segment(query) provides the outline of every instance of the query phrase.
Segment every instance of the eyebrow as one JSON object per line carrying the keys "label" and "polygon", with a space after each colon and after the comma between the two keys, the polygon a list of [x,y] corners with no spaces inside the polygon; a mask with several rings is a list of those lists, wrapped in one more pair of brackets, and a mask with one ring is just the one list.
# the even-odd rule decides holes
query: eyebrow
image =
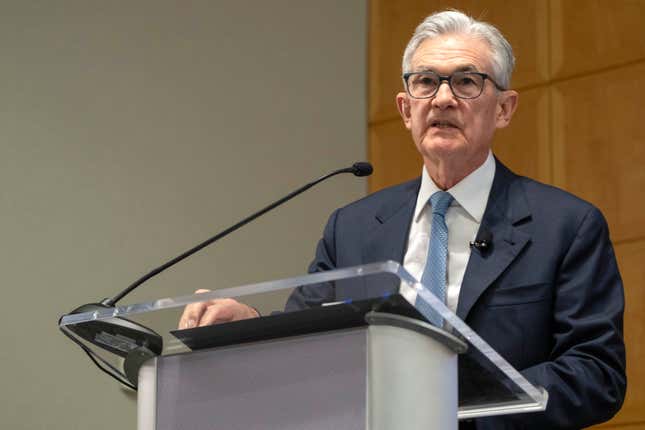
{"label": "eyebrow", "polygon": [[[452,73],[457,72],[477,72],[479,71],[476,66],[469,64],[465,65],[463,65],[458,67],[454,69]],[[415,71],[418,72],[433,72],[439,74],[435,69],[429,66],[422,66]]]}

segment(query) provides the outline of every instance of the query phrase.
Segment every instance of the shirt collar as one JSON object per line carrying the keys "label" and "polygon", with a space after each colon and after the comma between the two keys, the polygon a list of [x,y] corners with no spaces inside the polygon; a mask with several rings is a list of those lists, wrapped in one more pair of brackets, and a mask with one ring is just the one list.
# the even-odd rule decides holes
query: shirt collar
{"label": "shirt collar", "polygon": [[[476,222],[481,223],[488,200],[494,177],[496,168],[494,158],[490,150],[484,163],[447,191],[455,198],[451,205],[460,205]],[[425,167],[422,170],[422,178],[414,215],[414,221],[418,222],[423,210],[427,207],[427,203],[431,195],[435,192],[440,190],[430,177]]]}

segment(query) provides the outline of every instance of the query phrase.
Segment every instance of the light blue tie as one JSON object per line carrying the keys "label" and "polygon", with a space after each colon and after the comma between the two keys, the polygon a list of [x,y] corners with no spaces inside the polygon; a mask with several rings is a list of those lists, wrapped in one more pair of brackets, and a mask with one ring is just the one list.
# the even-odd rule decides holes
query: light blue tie
{"label": "light blue tie", "polygon": [[[445,221],[445,214],[453,199],[452,195],[444,191],[437,191],[430,198],[430,203],[432,212],[431,235],[428,250],[426,265],[421,280],[422,284],[428,287],[430,291],[440,300],[445,303],[447,274],[446,270],[448,246],[448,230]],[[431,315],[430,322],[437,326],[441,327],[443,323],[442,318],[427,304],[422,299],[418,299],[416,305],[420,310],[425,311]]]}

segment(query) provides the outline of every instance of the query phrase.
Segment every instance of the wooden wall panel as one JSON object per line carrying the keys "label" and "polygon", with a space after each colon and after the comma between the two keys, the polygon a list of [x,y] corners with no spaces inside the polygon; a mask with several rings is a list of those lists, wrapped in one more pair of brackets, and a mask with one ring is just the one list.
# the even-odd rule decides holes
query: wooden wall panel
{"label": "wooden wall panel", "polygon": [[645,421],[640,422],[636,422],[625,424],[614,425],[612,420],[612,422],[591,427],[591,429],[600,429],[607,430],[611,429],[622,430],[645,430]]}
{"label": "wooden wall panel", "polygon": [[552,126],[554,151],[554,179],[556,184],[598,205],[606,216],[612,229],[613,240],[645,238],[645,139],[643,99],[645,101],[645,63],[613,70],[559,83],[554,85]]}
{"label": "wooden wall panel", "polygon": [[551,41],[551,49],[553,54],[552,73],[553,77],[558,79],[639,60],[645,58],[645,40],[643,26],[645,14],[645,0],[628,0],[618,1],[596,0],[575,1],[567,0],[552,0],[551,9],[552,34]]}
{"label": "wooden wall panel", "polygon": [[400,80],[400,63],[403,50],[416,25],[429,13],[447,7],[457,8],[497,25],[513,45],[518,62],[513,87],[520,89],[520,105],[511,126],[497,133],[494,151],[510,168],[522,174],[557,185],[599,206],[607,217],[624,281],[626,298],[625,331],[628,359],[628,394],[624,406],[615,419],[596,427],[604,429],[645,430],[645,367],[640,365],[645,359],[645,174],[645,128],[642,124],[645,113],[645,41],[642,28],[645,6],[644,0],[539,0],[514,4],[501,0],[457,0],[453,2],[413,0],[370,0],[369,79],[369,157],[377,167],[369,188],[373,191],[418,175],[422,162],[407,131],[401,123],[393,99],[402,87]]}
{"label": "wooden wall panel", "polygon": [[402,182],[420,176],[423,163],[409,132],[403,124],[402,120],[398,118],[380,123],[369,128],[369,136],[368,157],[374,168],[374,172],[369,179],[369,185],[370,191],[376,191],[390,185]]}
{"label": "wooden wall panel", "polygon": [[401,64],[403,52],[417,25],[432,12],[448,8],[456,8],[493,23],[501,29],[514,47],[518,61],[512,84],[514,88],[535,85],[548,79],[548,52],[546,19],[548,12],[547,3],[542,0],[524,1],[515,5],[503,0],[482,1],[472,0],[439,1],[418,0],[398,1],[379,0],[370,2],[369,69],[369,122],[376,122],[391,119],[399,115],[392,101],[394,94],[402,90],[401,73]]}
{"label": "wooden wall panel", "polygon": [[540,87],[520,92],[519,105],[510,125],[506,128],[497,131],[493,149],[495,154],[501,161],[510,166],[517,173],[544,182],[550,182],[551,178],[550,163],[551,155],[549,131],[545,126],[549,114],[548,105],[550,91],[548,87]]}
{"label": "wooden wall panel", "polygon": [[[642,341],[645,337],[645,278],[645,240],[631,243],[619,244],[615,248],[624,284],[632,288],[626,288],[626,305],[624,330],[627,347],[627,356],[628,392],[622,409],[610,423],[596,427],[606,428],[616,424],[644,421],[634,428],[645,428],[645,420],[643,416],[645,409],[645,390],[642,386],[642,382],[645,381],[645,368],[642,364],[645,360],[645,345]],[[631,428],[621,426],[620,429]]]}
{"label": "wooden wall panel", "polygon": [[401,91],[403,87],[401,79],[401,64],[403,51],[416,26],[423,19],[426,8],[421,7],[421,1],[405,2],[371,1],[369,14],[370,18],[369,27],[370,31],[368,44],[369,48],[368,62],[369,70],[368,89],[369,97],[368,118],[370,123],[397,118],[398,114],[394,100],[395,94]]}

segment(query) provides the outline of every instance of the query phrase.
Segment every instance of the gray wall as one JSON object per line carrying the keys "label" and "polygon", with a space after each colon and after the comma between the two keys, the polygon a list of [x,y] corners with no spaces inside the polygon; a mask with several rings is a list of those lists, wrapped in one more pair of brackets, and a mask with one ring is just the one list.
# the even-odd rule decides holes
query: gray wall
{"label": "gray wall", "polygon": [[[77,305],[110,296],[150,269],[306,181],[335,168],[365,158],[365,99],[366,5],[363,0],[181,1],[0,1],[0,136],[0,225],[2,273],[0,429],[135,428],[135,404],[131,396],[94,368],[82,352],[56,330],[57,317]],[[327,216],[333,209],[365,194],[366,181],[347,176],[335,178],[159,277],[125,300],[124,304],[189,293],[198,288],[220,288],[304,273]],[[281,308],[283,296],[253,301],[264,311]]]}

